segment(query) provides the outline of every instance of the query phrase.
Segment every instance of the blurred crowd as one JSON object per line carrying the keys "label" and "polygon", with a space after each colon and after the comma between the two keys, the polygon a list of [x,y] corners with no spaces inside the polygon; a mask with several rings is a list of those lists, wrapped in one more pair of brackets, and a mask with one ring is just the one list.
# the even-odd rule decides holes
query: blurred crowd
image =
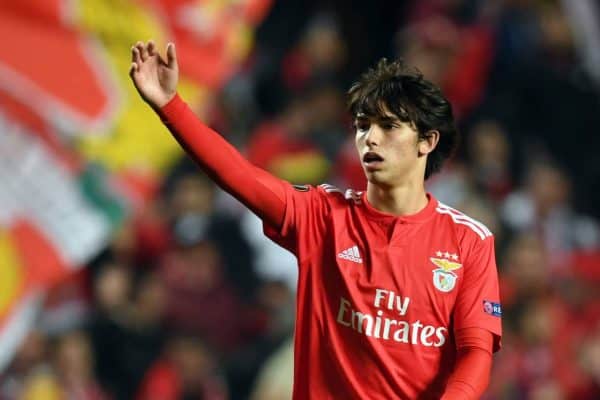
{"label": "blurred crowd", "polygon": [[[293,183],[330,183],[343,188],[365,189],[365,179],[355,151],[344,95],[352,80],[380,57],[402,58],[440,86],[453,104],[462,137],[461,150],[442,172],[428,181],[428,188],[438,199],[485,223],[495,233],[503,309],[503,349],[497,353],[486,399],[583,400],[600,399],[600,210],[600,163],[596,154],[600,136],[593,133],[600,123],[600,6],[592,0],[442,0],[349,2],[288,0],[275,2],[270,15],[258,30],[256,50],[237,75],[197,113],[236,146],[255,164]],[[230,399],[281,400],[291,398],[296,259],[265,239],[260,221],[202,174],[188,157],[172,167],[155,199],[137,211],[117,230],[110,244],[87,267],[49,292],[35,330],[28,335],[9,368],[0,375],[0,399]]]}

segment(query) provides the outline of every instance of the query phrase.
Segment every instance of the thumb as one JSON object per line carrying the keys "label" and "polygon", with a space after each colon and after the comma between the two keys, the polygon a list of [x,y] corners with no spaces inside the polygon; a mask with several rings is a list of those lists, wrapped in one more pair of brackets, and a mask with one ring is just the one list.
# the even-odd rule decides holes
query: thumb
{"label": "thumb", "polygon": [[169,68],[175,68],[177,67],[177,63],[175,45],[172,43],[168,43],[167,46],[167,64]]}

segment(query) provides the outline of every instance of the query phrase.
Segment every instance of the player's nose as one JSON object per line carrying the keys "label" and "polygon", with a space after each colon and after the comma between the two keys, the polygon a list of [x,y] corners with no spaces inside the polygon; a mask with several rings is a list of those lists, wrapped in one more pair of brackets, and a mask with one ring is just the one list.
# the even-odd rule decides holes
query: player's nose
{"label": "player's nose", "polygon": [[376,146],[380,144],[383,132],[381,128],[376,124],[371,124],[370,128],[365,137],[366,144],[370,147],[372,146]]}

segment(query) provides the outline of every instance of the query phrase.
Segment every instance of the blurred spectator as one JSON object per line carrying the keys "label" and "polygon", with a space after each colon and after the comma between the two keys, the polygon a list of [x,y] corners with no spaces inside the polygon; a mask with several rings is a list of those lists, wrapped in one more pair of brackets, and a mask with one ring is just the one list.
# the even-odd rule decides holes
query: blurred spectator
{"label": "blurred spectator", "polygon": [[512,190],[513,186],[510,165],[510,158],[511,150],[507,135],[502,127],[495,121],[482,121],[473,127],[467,145],[470,168],[474,182],[480,193],[486,196],[487,199],[497,203],[501,201]]}
{"label": "blurred spectator", "polygon": [[307,106],[309,111],[310,119],[304,122],[310,124],[310,138],[324,154],[330,162],[334,162],[340,147],[350,132],[350,122],[346,114],[345,99],[343,94],[335,80],[328,78],[316,79],[311,82],[307,92]]}
{"label": "blurred spectator", "polygon": [[307,98],[302,97],[291,100],[280,116],[274,120],[264,122],[258,126],[251,136],[247,148],[247,158],[255,165],[291,182],[301,184],[314,184],[322,182],[327,176],[329,172],[329,163],[325,155],[314,143],[310,137],[313,119]]}
{"label": "blurred spectator", "polygon": [[258,290],[256,299],[258,307],[253,320],[262,322],[262,334],[239,351],[235,356],[230,359],[227,367],[228,371],[228,380],[230,384],[232,397],[237,398],[248,398],[258,374],[260,368],[271,354],[278,349],[287,338],[292,334],[295,320],[294,305],[294,297],[286,285],[277,281],[270,281],[262,284]]}
{"label": "blurred spectator", "polygon": [[167,296],[167,321],[172,328],[201,335],[209,341],[210,345],[214,346],[224,353],[232,351],[243,341],[242,332],[244,314],[243,309],[243,304],[233,288],[225,279],[222,260],[214,244],[204,236],[206,228],[198,227],[200,236],[195,237],[193,242],[189,242],[173,250],[166,255],[158,267],[158,272],[165,285]]}
{"label": "blurred spectator", "polygon": [[592,0],[586,0],[575,2],[562,0],[561,2],[565,16],[569,19],[569,23],[572,27],[577,49],[582,61],[582,65],[595,80],[599,89],[600,87],[600,8],[597,3]]}
{"label": "blurred spectator", "polygon": [[27,378],[20,396],[25,400],[63,400],[63,393],[60,384],[54,375],[50,370],[36,370]]}
{"label": "blurred spectator", "polygon": [[93,400],[101,400],[110,398],[104,394],[94,375],[94,366],[92,349],[87,336],[82,332],[74,331],[59,338],[55,351],[55,361],[56,369],[62,389],[62,399]]}
{"label": "blurred spectator", "polygon": [[250,400],[287,400],[292,397],[293,383],[293,340],[291,339],[283,343],[281,347],[266,361],[257,378]]}
{"label": "blurred spectator", "polygon": [[160,278],[154,273],[148,273],[141,276],[138,280],[132,303],[132,322],[138,325],[139,329],[147,333],[154,333],[160,337],[162,328],[164,328],[163,323],[167,305],[167,296],[164,284]]}
{"label": "blurred spectator", "polygon": [[166,179],[163,189],[165,194],[162,208],[166,214],[162,228],[169,237],[169,247],[162,252],[153,262],[165,257],[167,252],[175,248],[181,249],[192,246],[201,241],[209,241],[218,255],[225,280],[234,286],[239,295],[243,297],[251,296],[257,281],[255,274],[251,247],[241,232],[240,223],[231,212],[225,212],[216,207],[217,196],[215,185],[207,176],[200,172],[192,160],[186,157],[177,165]]}
{"label": "blurred spectator", "polygon": [[[54,378],[50,373],[47,358],[47,338],[43,333],[37,330],[31,330],[19,348],[12,362],[7,370],[0,374],[0,399],[11,399],[29,396],[25,393],[32,393],[38,390],[37,387],[48,387],[48,397],[52,398],[51,393],[58,393],[58,387]],[[30,397],[35,395],[29,394]]]}
{"label": "blurred spectator", "polygon": [[548,263],[550,269],[564,268],[565,257],[572,251],[579,249],[586,249],[597,248],[600,243],[600,230],[594,220],[587,216],[579,214],[573,210],[569,199],[571,183],[563,171],[558,167],[547,162],[535,162],[530,168],[525,187],[509,195],[502,206],[502,218],[509,228],[517,232],[535,232],[539,234],[551,256]]}
{"label": "blurred spectator", "polygon": [[138,260],[137,247],[139,244],[137,240],[135,228],[133,224],[128,221],[119,226],[119,227],[114,233],[110,243],[111,256],[118,262],[124,265],[129,265],[134,266]]}
{"label": "blurred spectator", "polygon": [[283,80],[286,87],[293,92],[300,92],[307,88],[310,82],[315,78],[320,76],[333,77],[337,75],[344,64],[347,50],[333,15],[321,14],[314,17],[309,24],[303,37],[298,45],[284,58],[282,66]]}
{"label": "blurred spectator", "polygon": [[252,247],[255,257],[256,273],[263,281],[277,281],[284,282],[288,286],[289,290],[295,293],[298,276],[298,269],[296,257],[291,253],[271,241],[263,235],[263,226],[262,222],[255,214],[246,209],[241,218],[241,223],[242,231]]}
{"label": "blurred spectator", "polygon": [[548,255],[542,243],[537,236],[530,234],[522,234],[515,237],[511,242],[500,265],[500,270],[502,274],[501,285],[501,293],[504,305],[507,309],[506,317],[505,321],[510,323],[512,317],[516,315],[512,307],[523,306],[517,303],[521,300],[539,297],[544,295],[551,282],[552,276],[548,269]]}
{"label": "blurred spectator", "polygon": [[158,262],[157,271],[165,286],[167,297],[166,319],[168,323],[173,329],[196,333],[206,338],[213,345],[223,352],[233,351],[243,340],[241,329],[243,325],[242,298],[238,290],[231,283],[228,277],[242,285],[252,285],[252,280],[241,280],[247,276],[253,276],[252,260],[247,252],[247,259],[239,260],[239,253],[235,264],[230,264],[231,270],[227,271],[224,261],[227,254],[234,253],[238,250],[231,245],[232,240],[242,241],[237,223],[216,213],[214,209],[214,185],[203,175],[184,169],[178,175],[174,175],[168,201],[170,215],[169,219],[172,230],[172,246]]}
{"label": "blurred spectator", "polygon": [[97,310],[102,313],[111,318],[117,319],[121,318],[119,314],[125,312],[128,302],[131,290],[131,272],[120,264],[114,263],[108,263],[103,265],[101,270],[94,283],[94,296],[97,306]]}
{"label": "blurred spectator", "polygon": [[100,381],[109,394],[118,399],[130,399],[145,371],[160,352],[163,341],[164,332],[161,328],[163,304],[162,290],[157,280],[151,275],[143,276],[135,288],[131,272],[117,264],[108,264],[100,272],[95,283],[95,298],[98,305],[98,310],[89,327],[90,336],[96,359],[96,370]]}
{"label": "blurred spectator", "polygon": [[434,11],[419,17],[405,28],[398,33],[397,55],[405,59],[408,65],[416,66],[427,78],[441,87],[452,104],[454,115],[462,117],[472,110],[483,98],[493,58],[493,35],[490,27],[484,24],[466,24],[461,26],[457,20],[453,20],[447,16]]}
{"label": "blurred spectator", "polygon": [[427,189],[442,202],[453,207],[459,207],[460,204],[466,201],[469,196],[475,196],[476,189],[470,172],[467,165],[459,161],[453,160],[441,172],[431,177],[426,183]]}
{"label": "blurred spectator", "polygon": [[585,394],[582,393],[580,398],[587,398],[591,399],[596,394],[600,393],[600,326],[597,326],[580,346],[578,350],[578,357],[581,368],[588,380],[588,386]]}
{"label": "blurred spectator", "polygon": [[178,400],[183,399],[196,400],[225,400],[229,398],[225,384],[219,373],[215,360],[203,343],[193,336],[175,336],[168,341],[164,355],[152,365],[145,376],[136,397],[139,400]]}
{"label": "blurred spectator", "polygon": [[40,317],[39,324],[40,328],[48,335],[53,336],[76,329],[81,328],[87,320],[90,310],[87,276],[85,270],[80,270],[70,276],[70,277],[56,285],[48,292],[44,304],[44,313]]}
{"label": "blurred spectator", "polygon": [[264,333],[264,337],[274,339],[278,342],[287,336],[293,330],[295,318],[294,299],[293,294],[286,285],[278,281],[264,282],[259,289],[257,298],[258,306],[269,316],[267,328]]}

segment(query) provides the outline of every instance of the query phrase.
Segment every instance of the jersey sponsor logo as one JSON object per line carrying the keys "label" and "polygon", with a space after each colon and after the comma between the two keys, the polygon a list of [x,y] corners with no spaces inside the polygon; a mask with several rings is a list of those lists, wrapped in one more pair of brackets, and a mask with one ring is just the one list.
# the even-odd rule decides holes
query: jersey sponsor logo
{"label": "jersey sponsor logo", "polygon": [[462,264],[448,260],[453,259],[457,260],[458,256],[455,254],[447,252],[443,253],[439,251],[435,254],[445,258],[431,257],[430,260],[437,268],[433,270],[433,281],[434,287],[442,292],[449,292],[455,287],[458,276],[453,271],[462,267]]}
{"label": "jersey sponsor logo", "polygon": [[[427,347],[441,347],[447,342],[448,328],[441,326],[428,325],[419,320],[411,320],[407,318],[407,314],[411,298],[397,294],[390,290],[376,289],[373,301],[374,310],[367,311],[363,310],[358,311],[348,299],[341,296],[336,320],[338,324],[368,337],[380,340]],[[400,317],[393,314],[399,313]]]}
{"label": "jersey sponsor logo", "polygon": [[301,192],[308,192],[309,190],[309,186],[307,185],[303,185],[295,184],[293,185],[292,185],[295,190]]}
{"label": "jersey sponsor logo", "polygon": [[498,303],[493,302],[488,300],[483,300],[483,308],[484,312],[490,315],[497,317],[501,317],[502,315],[501,305]]}
{"label": "jersey sponsor logo", "polygon": [[358,247],[355,245],[343,251],[338,254],[339,258],[343,259],[357,263],[362,264],[362,260]]}

